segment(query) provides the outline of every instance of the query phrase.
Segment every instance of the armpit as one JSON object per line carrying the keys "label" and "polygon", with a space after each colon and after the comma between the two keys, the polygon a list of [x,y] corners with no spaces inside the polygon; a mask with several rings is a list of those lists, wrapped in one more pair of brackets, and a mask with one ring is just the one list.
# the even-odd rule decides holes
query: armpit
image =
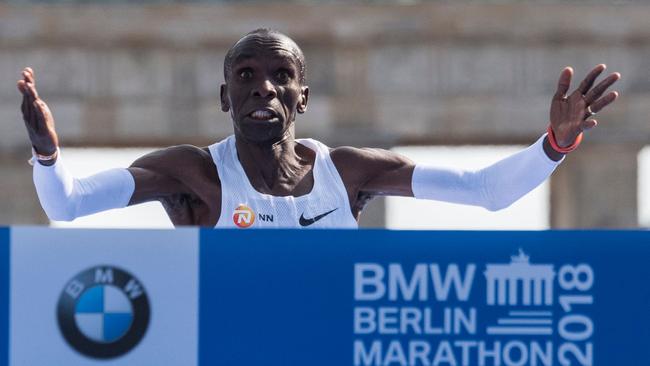
{"label": "armpit", "polygon": [[368,192],[360,192],[357,196],[355,201],[351,204],[351,209],[353,216],[358,221],[361,213],[365,207],[372,199],[377,196],[373,194]]}
{"label": "armpit", "polygon": [[159,200],[162,204],[170,219],[175,226],[192,225],[198,225],[207,226],[207,223],[202,222],[206,216],[207,208],[205,204],[196,196],[189,194],[174,194],[162,198]]}

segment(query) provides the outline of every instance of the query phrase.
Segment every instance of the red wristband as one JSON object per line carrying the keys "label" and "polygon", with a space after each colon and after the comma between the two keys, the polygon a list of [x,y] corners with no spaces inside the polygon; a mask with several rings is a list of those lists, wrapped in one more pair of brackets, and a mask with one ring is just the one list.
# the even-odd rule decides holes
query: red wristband
{"label": "red wristband", "polygon": [[28,163],[32,166],[37,162],[35,161],[49,161],[53,160],[57,158],[59,154],[59,148],[57,147],[55,151],[52,155],[44,155],[40,154],[36,151],[34,147],[32,147],[32,158],[28,159]]}
{"label": "red wristband", "polygon": [[573,143],[569,146],[563,148],[558,145],[553,131],[550,124],[547,130],[548,134],[547,133],[548,140],[552,148],[556,151],[560,153],[565,154],[570,152],[576,149],[580,144],[583,138],[583,134],[582,132],[578,135]]}

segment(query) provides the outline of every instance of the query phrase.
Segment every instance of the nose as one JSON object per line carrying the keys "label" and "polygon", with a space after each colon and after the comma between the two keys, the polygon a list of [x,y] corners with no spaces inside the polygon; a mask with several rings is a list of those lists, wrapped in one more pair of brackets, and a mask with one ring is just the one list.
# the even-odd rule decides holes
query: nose
{"label": "nose", "polygon": [[270,80],[264,79],[262,82],[252,89],[252,96],[267,99],[272,99],[276,97],[277,93],[274,86]]}

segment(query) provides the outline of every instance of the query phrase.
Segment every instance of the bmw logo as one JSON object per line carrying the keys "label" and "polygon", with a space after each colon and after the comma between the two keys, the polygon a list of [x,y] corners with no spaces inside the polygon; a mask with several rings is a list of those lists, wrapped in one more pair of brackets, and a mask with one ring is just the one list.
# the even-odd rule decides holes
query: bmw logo
{"label": "bmw logo", "polygon": [[150,316],[150,307],[148,297],[142,284],[134,276],[122,269],[111,266],[96,266],[80,272],[66,284],[59,298],[57,309],[58,324],[63,336],[72,348],[87,356],[100,359],[107,359],[117,357],[127,353],[141,341],[147,330]]}

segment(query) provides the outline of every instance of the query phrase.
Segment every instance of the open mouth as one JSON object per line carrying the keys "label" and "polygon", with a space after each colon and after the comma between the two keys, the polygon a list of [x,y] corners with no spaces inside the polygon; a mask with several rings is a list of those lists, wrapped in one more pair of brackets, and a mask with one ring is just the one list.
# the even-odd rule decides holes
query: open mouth
{"label": "open mouth", "polygon": [[279,120],[277,113],[274,111],[267,109],[260,109],[252,112],[248,114],[248,118],[249,117],[254,120],[261,121],[268,121],[270,122]]}

